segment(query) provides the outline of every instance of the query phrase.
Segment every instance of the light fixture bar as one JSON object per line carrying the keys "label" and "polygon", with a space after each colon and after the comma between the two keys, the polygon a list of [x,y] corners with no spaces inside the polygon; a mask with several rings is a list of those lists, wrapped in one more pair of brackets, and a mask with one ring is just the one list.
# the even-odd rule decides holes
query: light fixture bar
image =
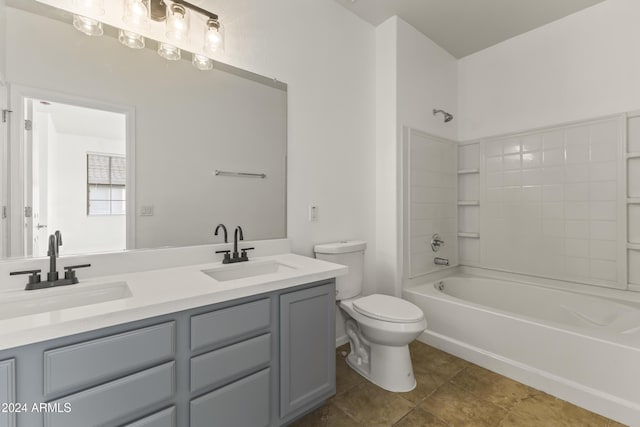
{"label": "light fixture bar", "polygon": [[[150,15],[152,20],[159,22],[165,21],[166,17],[166,9],[167,3],[163,0],[150,0]],[[193,11],[205,16],[209,18],[217,21],[219,17],[217,14],[208,11],[200,7],[183,0],[173,0],[173,3],[181,5]]]}

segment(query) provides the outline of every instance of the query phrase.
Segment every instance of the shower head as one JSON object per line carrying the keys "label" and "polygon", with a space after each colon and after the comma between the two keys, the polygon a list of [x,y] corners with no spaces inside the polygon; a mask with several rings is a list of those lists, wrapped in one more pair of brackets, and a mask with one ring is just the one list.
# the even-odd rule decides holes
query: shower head
{"label": "shower head", "polygon": [[441,113],[444,115],[444,122],[446,123],[452,121],[454,117],[453,115],[443,110],[438,109],[434,109],[433,112],[434,117],[436,114]]}

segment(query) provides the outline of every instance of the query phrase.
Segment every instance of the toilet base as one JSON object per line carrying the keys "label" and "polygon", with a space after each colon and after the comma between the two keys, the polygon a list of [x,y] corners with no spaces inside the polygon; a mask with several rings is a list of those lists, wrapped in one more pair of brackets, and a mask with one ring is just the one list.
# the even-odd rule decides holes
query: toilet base
{"label": "toilet base", "polygon": [[348,365],[367,380],[384,389],[393,392],[407,392],[413,390],[417,384],[413,372],[411,360],[408,345],[400,346],[386,346],[378,344],[368,344],[369,355],[367,363],[358,354],[353,342],[351,342],[351,350],[346,359]]}

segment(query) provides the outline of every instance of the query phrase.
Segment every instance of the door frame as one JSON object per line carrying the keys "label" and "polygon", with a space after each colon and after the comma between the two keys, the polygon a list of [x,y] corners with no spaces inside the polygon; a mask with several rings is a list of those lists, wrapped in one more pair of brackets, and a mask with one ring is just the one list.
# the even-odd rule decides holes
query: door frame
{"label": "door frame", "polygon": [[25,251],[24,242],[24,229],[22,225],[26,203],[23,190],[18,189],[25,173],[26,158],[24,126],[25,115],[23,106],[25,98],[44,99],[55,102],[123,114],[126,118],[126,148],[127,170],[126,185],[127,191],[126,210],[126,249],[132,249],[136,247],[136,222],[135,151],[135,107],[127,105],[121,105],[83,97],[37,88],[13,84],[9,84],[9,98],[13,111],[9,132],[8,145],[8,157],[10,161],[8,190],[9,210],[9,225],[8,238],[11,245],[9,255],[14,256],[24,256]]}

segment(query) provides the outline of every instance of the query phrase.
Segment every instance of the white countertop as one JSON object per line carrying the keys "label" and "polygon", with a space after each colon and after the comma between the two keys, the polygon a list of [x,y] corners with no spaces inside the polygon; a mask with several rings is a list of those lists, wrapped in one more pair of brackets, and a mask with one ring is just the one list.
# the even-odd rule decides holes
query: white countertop
{"label": "white countertop", "polygon": [[13,290],[0,292],[0,305],[19,297],[22,301],[31,296],[47,295],[64,297],[75,291],[97,288],[104,284],[126,282],[132,295],[123,299],[0,320],[0,350],[2,350],[162,315],[278,290],[347,274],[347,267],[308,257],[288,253],[262,257],[240,264],[230,264],[239,268],[262,262],[274,261],[292,267],[279,272],[227,281],[217,281],[201,271],[216,268],[230,268],[218,262],[91,278],[74,285],[35,291]]}

